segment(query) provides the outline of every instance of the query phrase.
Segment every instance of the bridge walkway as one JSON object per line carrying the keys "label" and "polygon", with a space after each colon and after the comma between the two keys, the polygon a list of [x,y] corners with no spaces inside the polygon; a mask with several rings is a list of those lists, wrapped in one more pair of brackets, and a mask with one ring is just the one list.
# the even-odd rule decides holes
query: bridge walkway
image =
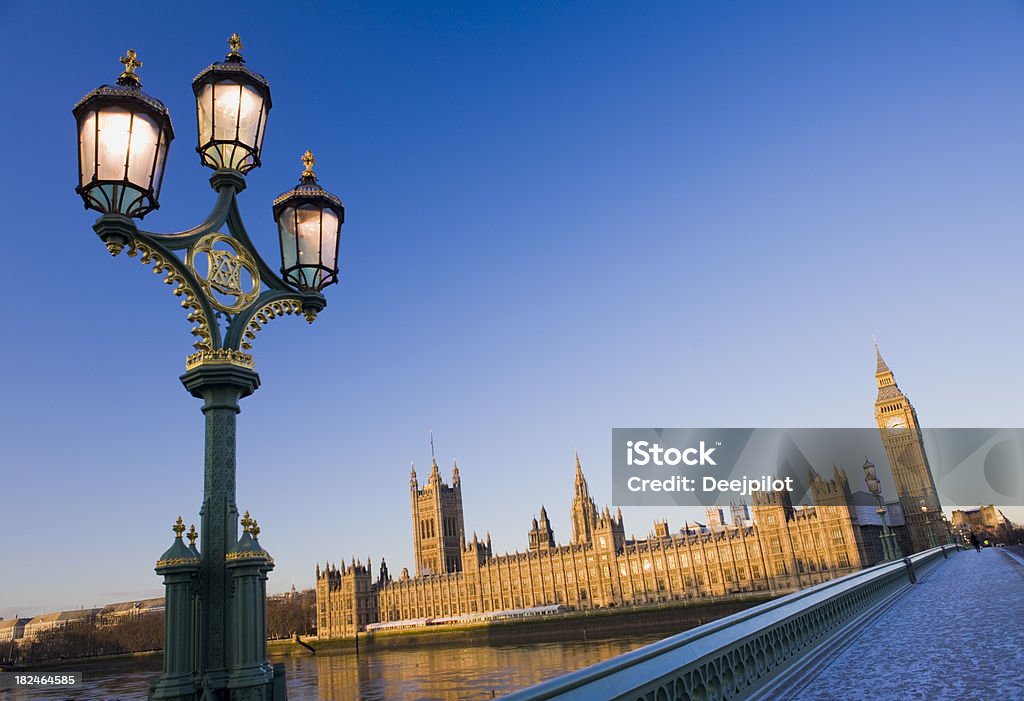
{"label": "bridge walkway", "polygon": [[987,548],[978,553],[971,550],[949,558],[923,576],[919,582],[861,630],[857,636],[830,660],[814,665],[813,674],[789,686],[782,697],[798,701],[829,701],[840,698],[850,701],[873,701],[880,699],[923,700],[1024,699],[1024,557],[1004,548]]}

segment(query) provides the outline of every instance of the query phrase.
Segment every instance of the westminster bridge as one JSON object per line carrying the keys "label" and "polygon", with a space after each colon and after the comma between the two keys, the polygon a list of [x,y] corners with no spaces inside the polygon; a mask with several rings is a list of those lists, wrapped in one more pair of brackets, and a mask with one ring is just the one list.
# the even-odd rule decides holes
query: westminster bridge
{"label": "westminster bridge", "polygon": [[955,546],[943,546],[817,585],[503,697],[508,701],[717,701],[723,699],[818,701],[830,700],[1024,698],[1024,646],[1020,625],[1024,618],[1024,557],[1006,548],[961,551]]}

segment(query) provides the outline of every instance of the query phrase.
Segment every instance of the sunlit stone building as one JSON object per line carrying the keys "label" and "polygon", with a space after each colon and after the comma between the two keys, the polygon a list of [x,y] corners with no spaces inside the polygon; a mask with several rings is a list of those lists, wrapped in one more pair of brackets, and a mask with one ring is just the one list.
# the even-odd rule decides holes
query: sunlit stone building
{"label": "sunlit stone building", "polygon": [[960,509],[952,511],[952,527],[966,542],[973,533],[983,540],[987,539],[991,541],[1011,542],[1014,524],[1003,515],[1002,511],[995,506],[991,505]]}
{"label": "sunlit stone building", "polygon": [[575,495],[571,506],[572,542],[559,546],[544,506],[529,528],[527,551],[495,556],[489,537],[466,539],[462,505],[461,478],[456,465],[449,485],[442,480],[436,460],[422,488],[413,470],[410,483],[416,576],[405,570],[393,579],[383,559],[375,577],[370,563],[358,561],[316,569],[318,635],[325,638],[351,635],[373,623],[435,617],[559,604],[577,610],[604,608],[725,596],[738,593],[790,591],[845,574],[881,558],[864,539],[878,536],[860,526],[845,472],[834,467],[831,480],[811,471],[811,485],[815,506],[793,507],[788,492],[756,494],[749,519],[745,508],[733,508],[731,524],[718,509],[713,527],[686,528],[672,533],[666,522],[657,522],[647,539],[626,538],[622,512],[596,508],[577,455],[575,470]]}
{"label": "sunlit stone building", "polygon": [[[882,561],[881,521],[874,498],[862,490],[853,494],[845,470],[833,466],[831,478],[810,469],[811,506],[794,507],[788,492],[755,493],[752,505],[731,504],[729,521],[719,506],[706,509],[707,525],[671,532],[666,522],[656,522],[647,539],[627,538],[621,512],[596,508],[577,455],[575,470],[575,494],[570,508],[571,542],[559,545],[544,506],[532,522],[525,551],[495,556],[489,536],[467,538],[463,517],[462,486],[458,465],[453,466],[451,485],[444,483],[435,460],[422,488],[413,469],[410,476],[415,576],[405,570],[393,579],[383,559],[375,577],[369,561],[315,568],[318,634],[326,638],[351,635],[371,624],[556,605],[583,610],[727,596],[748,592],[785,592],[812,585]],[[896,484],[896,499],[885,503],[886,520],[902,553],[917,552],[946,539],[940,506],[915,411],[876,348],[876,386],[875,417]]]}

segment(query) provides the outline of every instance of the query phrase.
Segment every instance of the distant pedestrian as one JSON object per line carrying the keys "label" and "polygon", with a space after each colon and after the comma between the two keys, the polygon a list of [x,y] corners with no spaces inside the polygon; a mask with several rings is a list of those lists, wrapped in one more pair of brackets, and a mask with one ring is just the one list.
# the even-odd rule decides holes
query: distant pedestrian
{"label": "distant pedestrian", "polygon": [[972,533],[970,537],[970,542],[975,548],[977,552],[981,553],[981,543],[977,535]]}

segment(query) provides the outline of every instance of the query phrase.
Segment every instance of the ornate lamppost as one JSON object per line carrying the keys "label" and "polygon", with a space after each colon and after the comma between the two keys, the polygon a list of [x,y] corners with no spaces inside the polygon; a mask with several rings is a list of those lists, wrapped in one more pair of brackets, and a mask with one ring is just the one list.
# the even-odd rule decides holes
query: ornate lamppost
{"label": "ornate lamppost", "polygon": [[884,561],[892,561],[898,559],[898,552],[895,542],[895,536],[887,524],[886,519],[887,510],[884,505],[881,492],[881,485],[876,473],[876,466],[866,458],[864,465],[865,479],[869,492],[873,495],[876,501],[876,510],[881,522],[881,537]]}
{"label": "ornate lamppost", "polygon": [[123,250],[162,275],[185,309],[196,340],[180,381],[193,396],[202,399],[205,418],[204,496],[201,511],[200,548],[196,549],[194,526],[188,533],[191,546],[183,543],[184,525],[179,517],[172,547],[158,560],[156,571],[165,578],[166,618],[164,673],[150,688],[151,699],[211,700],[285,699],[283,665],[270,666],[266,653],[265,582],[274,560],[258,543],[259,528],[246,512],[239,538],[235,486],[236,417],[240,402],[261,384],[249,351],[256,334],[271,318],[300,313],[311,323],[327,304],[321,290],[337,281],[337,255],[344,210],[341,201],[318,184],[311,152],[305,152],[299,185],[274,200],[273,212],[280,238],[281,274],[276,274],[255,249],[242,222],[236,198],[246,185],[246,174],[259,165],[271,99],[268,81],[245,66],[238,34],[234,34],[225,60],[209,66],[192,81],[197,107],[200,161],[215,171],[209,181],[218,195],[212,211],[201,224],[179,233],[159,234],[140,230],[134,222],[157,208],[167,151],[174,134],[166,107],[142,91],[136,69],[142,65],[132,49],[121,60],[125,67],[114,85],[104,85],[86,94],[73,109],[79,136],[79,192],[88,208],[101,212],[93,227],[114,257]]}

